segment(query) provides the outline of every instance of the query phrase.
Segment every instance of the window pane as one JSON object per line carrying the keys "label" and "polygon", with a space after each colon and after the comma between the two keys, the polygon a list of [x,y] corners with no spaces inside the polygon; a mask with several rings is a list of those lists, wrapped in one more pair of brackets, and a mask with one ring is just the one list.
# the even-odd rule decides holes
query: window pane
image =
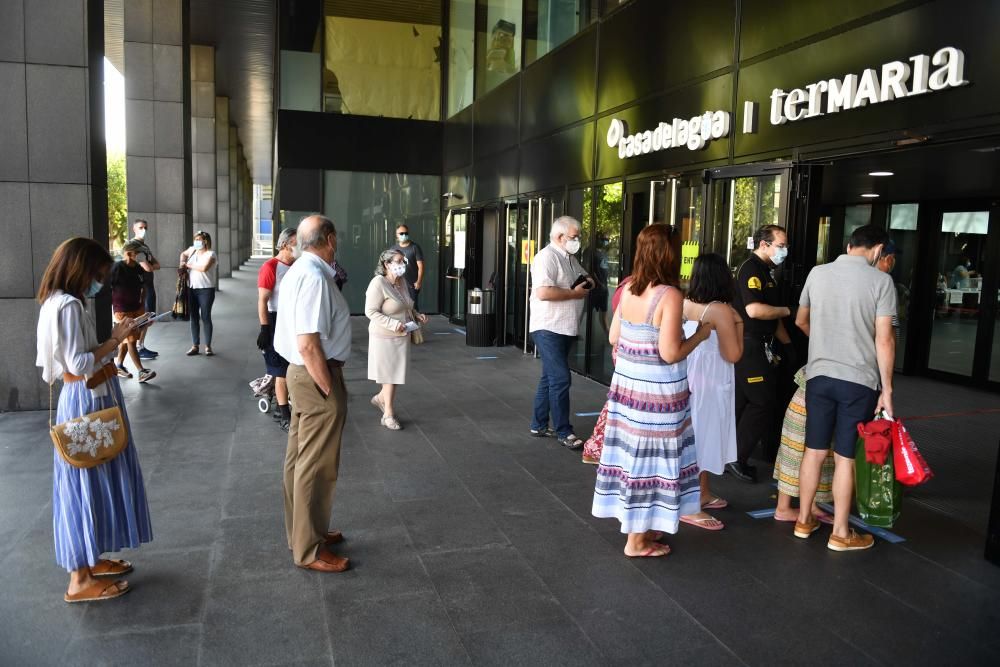
{"label": "window pane", "polygon": [[324,213],[334,221],[338,231],[337,262],[348,272],[348,281],[342,289],[353,314],[364,313],[365,291],[373,275],[376,260],[380,253],[396,243],[395,230],[401,223],[408,226],[411,239],[423,250],[425,274],[419,297],[421,312],[438,312],[438,297],[439,213],[436,206],[440,178],[436,176],[333,171],[326,171],[324,175]]}
{"label": "window pane", "polygon": [[889,209],[890,236],[897,249],[894,266],[890,274],[896,286],[898,320],[895,369],[902,370],[908,336],[910,296],[916,288],[916,280],[920,278],[915,269],[916,265],[918,233],[918,204],[892,204]]}
{"label": "window pane", "polygon": [[475,13],[476,5],[475,0],[451,0],[450,7],[448,106],[447,113],[449,117],[471,104],[473,100],[473,91]]}
{"label": "window pane", "polygon": [[279,53],[280,61],[280,109],[320,112],[321,69],[320,53],[283,50]]}
{"label": "window pane", "polygon": [[335,16],[326,16],[325,64],[323,82],[324,109],[328,112],[425,120],[440,120],[440,42],[442,33],[440,25]]}
{"label": "window pane", "polygon": [[596,16],[596,11],[590,8],[595,4],[595,0],[528,0],[525,4],[525,39],[525,61],[528,65],[546,54],[576,34],[590,23]]}
{"label": "window pane", "polygon": [[520,69],[521,59],[521,0],[479,0],[480,12],[485,19],[478,24],[481,28],[477,32],[478,47],[476,87],[477,98],[496,87]]}
{"label": "window pane", "polygon": [[[580,238],[582,247],[580,258],[583,267],[600,281],[606,284],[601,272],[601,263],[598,256],[593,252],[592,243],[593,236],[592,195],[591,187],[569,191],[567,213],[581,222]],[[594,311],[594,331],[600,332],[601,304],[606,302],[601,293],[600,287],[587,298],[588,307],[582,311],[577,336],[570,349],[569,364],[572,369],[586,374],[586,358],[588,346],[588,312]]]}

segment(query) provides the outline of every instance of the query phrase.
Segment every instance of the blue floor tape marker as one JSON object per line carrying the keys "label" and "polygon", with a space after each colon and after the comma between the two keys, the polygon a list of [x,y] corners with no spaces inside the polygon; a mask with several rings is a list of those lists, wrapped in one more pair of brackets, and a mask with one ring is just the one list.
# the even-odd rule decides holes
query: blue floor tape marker
{"label": "blue floor tape marker", "polygon": [[748,515],[755,519],[769,518],[774,516],[775,512],[775,508],[770,508],[747,512]]}
{"label": "blue floor tape marker", "polygon": [[434,332],[434,335],[452,335],[453,332]]}
{"label": "blue floor tape marker", "polygon": [[466,331],[461,329],[455,328],[452,330],[463,335],[466,335]]}
{"label": "blue floor tape marker", "polygon": [[[849,519],[849,523],[854,526],[886,541],[895,544],[901,543],[907,541],[902,537],[897,535],[881,527],[870,526],[860,519],[852,514]],[[827,503],[818,503],[818,506],[825,511],[832,514],[834,511],[833,506]]]}
{"label": "blue floor tape marker", "polygon": [[496,359],[499,357],[495,356],[478,356],[477,359],[480,360],[489,360]]}
{"label": "blue floor tape marker", "polygon": [[575,416],[582,417],[597,416],[601,413],[599,411],[597,412],[581,412],[575,413]]}

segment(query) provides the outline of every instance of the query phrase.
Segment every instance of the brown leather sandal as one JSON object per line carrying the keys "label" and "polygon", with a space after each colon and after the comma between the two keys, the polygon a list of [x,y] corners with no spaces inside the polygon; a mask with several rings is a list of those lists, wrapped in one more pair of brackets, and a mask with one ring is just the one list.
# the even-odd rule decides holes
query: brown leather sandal
{"label": "brown leather sandal", "polygon": [[68,603],[79,603],[108,600],[120,597],[131,590],[127,581],[122,580],[118,580],[113,582],[98,582],[75,594],[71,595],[67,592],[64,596],[64,601]]}
{"label": "brown leather sandal", "polygon": [[114,559],[101,559],[95,566],[91,568],[91,575],[95,577],[120,576],[133,571],[133,566],[128,560]]}

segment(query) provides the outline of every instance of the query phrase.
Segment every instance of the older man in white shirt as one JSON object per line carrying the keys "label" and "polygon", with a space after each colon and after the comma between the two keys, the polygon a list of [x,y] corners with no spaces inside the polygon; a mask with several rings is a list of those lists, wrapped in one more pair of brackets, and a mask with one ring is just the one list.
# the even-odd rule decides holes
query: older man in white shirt
{"label": "older man in white shirt", "polygon": [[[548,245],[537,253],[531,264],[532,289],[530,308],[529,330],[542,362],[542,372],[536,393],[530,430],[533,436],[542,437],[555,435],[564,447],[578,449],[583,446],[583,441],[575,435],[569,420],[569,393],[571,378],[568,362],[570,346],[576,338],[586,296],[596,284],[575,256],[580,250],[580,222],[569,216],[563,216],[553,222]],[[548,427],[551,414],[553,428]]]}
{"label": "older man in white shirt", "polygon": [[281,287],[273,347],[289,364],[286,381],[294,409],[289,430],[284,472],[284,503],[287,540],[297,566],[321,572],[342,572],[349,568],[349,560],[333,553],[328,547],[343,540],[340,532],[329,532],[329,524],[339,467],[341,444],[347,409],[347,394],[341,367],[350,355],[351,336],[349,307],[336,284],[336,274],[332,266],[337,246],[336,230],[332,221],[322,216],[314,215],[303,219],[298,226],[297,239],[302,255],[286,273]]}

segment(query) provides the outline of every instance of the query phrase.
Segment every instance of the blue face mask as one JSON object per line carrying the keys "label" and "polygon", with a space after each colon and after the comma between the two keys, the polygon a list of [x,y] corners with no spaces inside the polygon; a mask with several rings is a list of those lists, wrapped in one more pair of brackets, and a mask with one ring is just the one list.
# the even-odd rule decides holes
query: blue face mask
{"label": "blue face mask", "polygon": [[88,298],[94,298],[102,290],[104,285],[100,282],[95,279],[91,283],[85,292],[85,296]]}
{"label": "blue face mask", "polygon": [[193,243],[193,247],[198,250],[202,249],[204,244],[203,245],[203,241],[199,240],[195,240]]}

